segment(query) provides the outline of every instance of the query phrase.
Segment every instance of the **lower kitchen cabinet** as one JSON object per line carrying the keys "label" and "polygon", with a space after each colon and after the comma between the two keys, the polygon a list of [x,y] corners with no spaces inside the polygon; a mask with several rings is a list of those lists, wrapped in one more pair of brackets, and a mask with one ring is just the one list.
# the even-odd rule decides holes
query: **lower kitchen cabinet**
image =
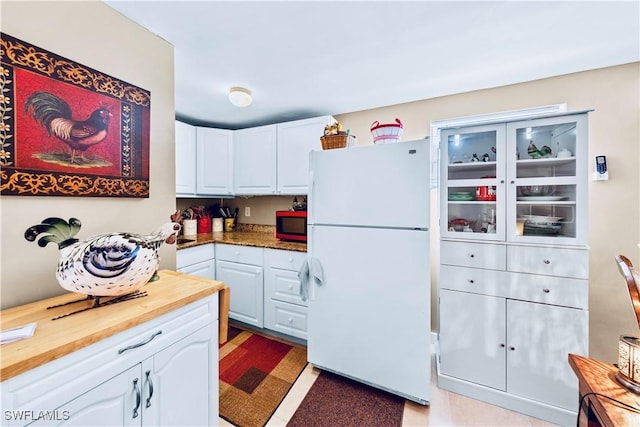
{"label": "lower kitchen cabinet", "polygon": [[529,399],[562,407],[569,410],[575,409],[577,392],[575,378],[570,369],[565,369],[568,353],[586,354],[586,341],[580,338],[588,325],[587,312],[584,310],[441,289],[440,296],[441,317],[440,364],[442,374],[472,382]]}
{"label": "lower kitchen cabinet", "polygon": [[202,245],[178,250],[176,254],[176,269],[180,272],[210,279],[215,279],[215,251],[214,244],[206,244]]}
{"label": "lower kitchen cabinet", "polygon": [[230,299],[229,318],[237,320],[260,328],[264,327],[263,308],[263,249],[261,248],[236,245],[216,244],[216,278],[230,288]]}
{"label": "lower kitchen cabinet", "polygon": [[306,340],[307,336],[307,321],[308,315],[307,302],[300,297],[300,281],[298,277],[298,272],[306,258],[306,253],[292,251],[265,249],[264,256],[264,266],[265,270],[264,285],[265,292],[264,305],[265,314],[264,324],[265,328]]}
{"label": "lower kitchen cabinet", "polygon": [[74,426],[160,426],[169,425],[192,426],[218,425],[218,295],[214,294],[130,329],[90,345],[60,358],[2,382],[3,425],[43,425],[60,424]]}

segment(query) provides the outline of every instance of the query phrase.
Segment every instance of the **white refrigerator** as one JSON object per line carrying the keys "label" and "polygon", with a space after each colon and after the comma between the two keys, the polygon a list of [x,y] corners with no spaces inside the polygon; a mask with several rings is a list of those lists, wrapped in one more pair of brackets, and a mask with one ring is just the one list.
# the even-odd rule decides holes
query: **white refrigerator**
{"label": "white refrigerator", "polygon": [[308,359],[315,367],[331,371],[423,404],[429,404],[430,376],[430,301],[429,217],[430,207],[429,145],[426,140],[311,152],[310,157],[310,185],[308,204],[308,265],[317,278],[308,280]]}

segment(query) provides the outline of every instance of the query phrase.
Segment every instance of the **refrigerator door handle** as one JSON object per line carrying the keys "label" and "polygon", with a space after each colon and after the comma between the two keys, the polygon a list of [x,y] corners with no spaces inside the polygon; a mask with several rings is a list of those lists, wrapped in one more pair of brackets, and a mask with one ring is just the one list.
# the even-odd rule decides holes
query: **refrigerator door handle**
{"label": "refrigerator door handle", "polygon": [[307,221],[308,224],[314,224],[315,222],[313,211],[314,213],[313,206],[313,199],[312,195],[314,191],[315,181],[313,166],[313,162],[314,156],[310,157],[311,166],[309,174],[310,181],[309,184],[309,196],[307,202],[307,211],[308,216]]}

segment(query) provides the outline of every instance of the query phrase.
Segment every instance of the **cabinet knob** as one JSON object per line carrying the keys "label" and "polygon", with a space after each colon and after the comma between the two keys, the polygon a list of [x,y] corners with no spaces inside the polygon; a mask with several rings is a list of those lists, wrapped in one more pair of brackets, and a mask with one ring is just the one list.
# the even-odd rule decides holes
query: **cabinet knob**
{"label": "cabinet knob", "polygon": [[500,180],[500,184],[504,184],[506,182],[504,180]]}
{"label": "cabinet knob", "polygon": [[515,184],[515,182],[516,181],[512,180],[511,179],[510,184]]}
{"label": "cabinet knob", "polygon": [[501,348],[505,348],[507,346],[503,343],[501,343],[500,346]]}
{"label": "cabinet knob", "polygon": [[288,286],[288,290],[289,288],[291,290],[293,287],[292,283],[291,285],[290,283]]}
{"label": "cabinet knob", "polygon": [[546,288],[544,288],[543,291],[545,293],[550,293],[550,289]]}
{"label": "cabinet knob", "polygon": [[290,263],[293,262],[293,258],[289,258],[288,260]]}
{"label": "cabinet knob", "polygon": [[515,349],[515,347],[511,346],[508,348],[512,351],[516,350]]}
{"label": "cabinet knob", "polygon": [[472,253],[470,254],[469,255],[470,258],[474,258],[476,256]]}
{"label": "cabinet knob", "polygon": [[544,262],[544,264],[548,265],[552,262],[550,260],[546,259],[542,262]]}
{"label": "cabinet knob", "polygon": [[237,251],[236,250],[235,255],[239,255],[239,251]]}
{"label": "cabinet knob", "polygon": [[289,319],[288,317],[288,323],[292,323],[293,321],[294,320],[290,317]]}
{"label": "cabinet knob", "polygon": [[475,283],[473,279],[469,279],[468,282],[472,284]]}

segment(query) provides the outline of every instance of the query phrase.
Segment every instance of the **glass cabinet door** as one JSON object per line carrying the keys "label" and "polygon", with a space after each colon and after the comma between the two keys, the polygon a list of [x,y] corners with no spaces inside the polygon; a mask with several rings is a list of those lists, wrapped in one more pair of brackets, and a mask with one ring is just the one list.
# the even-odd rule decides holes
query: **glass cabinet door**
{"label": "glass cabinet door", "polygon": [[533,243],[586,244],[586,159],[587,153],[586,140],[586,114],[508,123],[507,128],[507,197],[509,201],[507,205],[507,235],[509,240]]}
{"label": "glass cabinet door", "polygon": [[504,170],[505,146],[505,125],[495,125],[443,130],[441,136],[441,201],[440,228],[442,237],[466,239],[497,240],[504,240],[504,190],[505,174]]}

